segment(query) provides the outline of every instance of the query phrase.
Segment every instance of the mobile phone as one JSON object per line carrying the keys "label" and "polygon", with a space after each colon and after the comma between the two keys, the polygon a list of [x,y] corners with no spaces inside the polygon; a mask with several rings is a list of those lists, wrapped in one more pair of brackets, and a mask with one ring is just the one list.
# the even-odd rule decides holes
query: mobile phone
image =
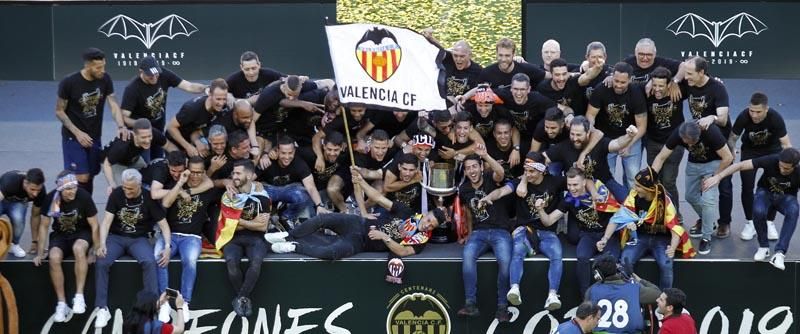
{"label": "mobile phone", "polygon": [[178,295],[178,291],[174,289],[168,288],[166,288],[166,296],[171,299],[175,299]]}

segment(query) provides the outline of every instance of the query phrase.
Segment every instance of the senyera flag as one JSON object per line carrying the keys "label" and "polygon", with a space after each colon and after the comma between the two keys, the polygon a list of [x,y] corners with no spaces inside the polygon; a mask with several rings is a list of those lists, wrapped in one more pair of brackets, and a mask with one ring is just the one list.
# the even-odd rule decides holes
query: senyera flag
{"label": "senyera flag", "polygon": [[394,110],[423,111],[444,110],[446,93],[444,84],[445,74],[442,62],[446,52],[432,44],[424,37],[418,33],[408,29],[375,24],[343,24],[326,26],[326,30],[335,77],[341,103],[362,103],[372,108]]}

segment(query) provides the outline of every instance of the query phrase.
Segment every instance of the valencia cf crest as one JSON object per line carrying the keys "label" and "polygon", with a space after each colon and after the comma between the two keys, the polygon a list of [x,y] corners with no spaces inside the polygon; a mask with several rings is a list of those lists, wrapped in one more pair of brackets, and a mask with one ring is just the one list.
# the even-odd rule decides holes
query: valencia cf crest
{"label": "valencia cf crest", "polygon": [[392,258],[387,264],[387,273],[385,280],[390,283],[398,284],[402,284],[402,274],[404,270],[404,265],[403,261],[399,258]]}
{"label": "valencia cf crest", "polygon": [[389,79],[398,70],[401,60],[402,51],[395,36],[386,29],[374,27],[366,32],[356,45],[355,51],[355,55],[365,73],[373,80],[379,84]]}

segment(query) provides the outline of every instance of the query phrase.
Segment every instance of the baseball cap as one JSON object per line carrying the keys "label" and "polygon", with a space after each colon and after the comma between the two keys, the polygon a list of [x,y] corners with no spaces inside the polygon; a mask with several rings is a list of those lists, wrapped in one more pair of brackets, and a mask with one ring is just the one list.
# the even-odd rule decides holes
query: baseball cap
{"label": "baseball cap", "polygon": [[147,75],[155,75],[161,73],[161,68],[157,61],[154,57],[150,56],[146,56],[139,61],[139,68],[143,70]]}

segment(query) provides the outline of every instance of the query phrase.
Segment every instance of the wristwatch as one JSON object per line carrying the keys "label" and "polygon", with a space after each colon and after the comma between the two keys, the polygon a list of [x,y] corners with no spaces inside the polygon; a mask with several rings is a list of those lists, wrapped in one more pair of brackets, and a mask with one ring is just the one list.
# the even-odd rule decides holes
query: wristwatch
{"label": "wristwatch", "polygon": [[520,146],[518,145],[514,145],[513,148],[513,150],[520,151]]}

